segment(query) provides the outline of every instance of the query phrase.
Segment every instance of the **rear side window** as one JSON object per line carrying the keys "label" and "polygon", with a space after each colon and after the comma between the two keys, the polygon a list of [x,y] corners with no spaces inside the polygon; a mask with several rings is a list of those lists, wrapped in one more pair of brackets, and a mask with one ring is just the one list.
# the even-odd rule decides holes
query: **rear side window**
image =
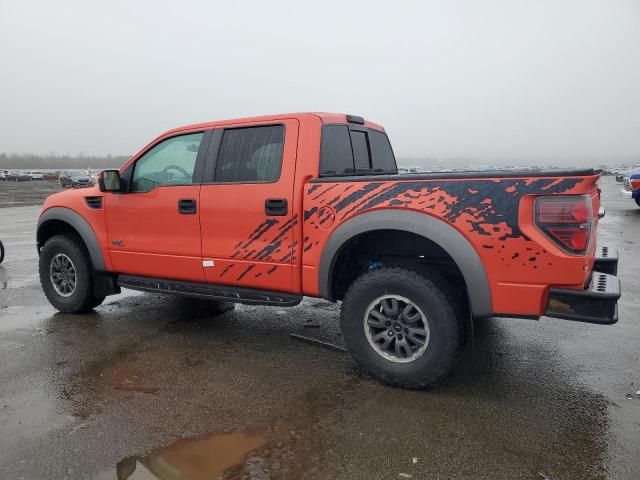
{"label": "rear side window", "polygon": [[284,125],[271,125],[270,126],[250,127],[228,129],[224,131],[216,163],[215,182],[233,182],[237,183],[256,182],[272,182],[277,180],[280,176],[282,162],[284,139]]}
{"label": "rear side window", "polygon": [[347,125],[340,124],[324,125],[322,132],[320,168],[320,176],[334,176],[360,174],[392,174],[397,173],[397,169],[394,155],[390,143],[386,134],[379,131],[362,127],[351,128]]}
{"label": "rear side window", "polygon": [[367,138],[367,133],[360,131],[351,131],[351,138],[354,161],[356,171],[366,171],[371,170],[370,156]]}
{"label": "rear side window", "polygon": [[375,130],[369,130],[368,135],[372,158],[372,168],[377,171],[379,170],[385,173],[397,173],[397,166],[391,145],[386,134]]}
{"label": "rear side window", "polygon": [[354,162],[349,133],[349,128],[345,125],[327,125],[322,129],[321,151],[320,174],[325,176],[344,174],[352,174],[354,171]]}

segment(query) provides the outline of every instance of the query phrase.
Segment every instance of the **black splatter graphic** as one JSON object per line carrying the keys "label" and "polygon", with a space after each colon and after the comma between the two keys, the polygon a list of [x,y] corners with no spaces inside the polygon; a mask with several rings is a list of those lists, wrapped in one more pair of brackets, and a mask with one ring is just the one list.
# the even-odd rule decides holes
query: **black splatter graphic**
{"label": "black splatter graphic", "polygon": [[349,205],[365,196],[370,192],[384,184],[382,183],[367,183],[361,188],[350,194],[338,203],[336,204],[335,208],[336,212],[339,212]]}
{"label": "black splatter graphic", "polygon": [[238,281],[245,277],[245,275],[255,268],[255,264],[251,264],[253,265],[249,265],[237,278],[236,281]]}
{"label": "black splatter graphic", "polygon": [[396,182],[386,186],[369,197],[365,196],[383,185],[376,182],[367,184],[338,202],[335,208],[337,212],[352,206],[341,215],[342,220],[353,212],[362,212],[380,206],[389,206],[400,197],[408,195],[414,199],[431,196],[440,191],[444,194],[438,197],[437,201],[441,203],[450,198],[447,212],[442,216],[452,224],[465,213],[473,219],[470,223],[472,230],[481,235],[492,235],[479,225],[484,224],[497,224],[504,223],[512,232],[505,231],[499,239],[523,237],[518,225],[518,215],[519,201],[522,196],[533,193],[543,193],[552,194],[566,192],[584,180],[580,178],[556,179],[552,178],[540,178],[532,181],[521,179],[487,180],[473,180],[473,189],[464,181],[412,181]]}
{"label": "black splatter graphic", "polygon": [[272,219],[267,219],[257,227],[250,235],[248,239],[244,244],[240,242],[236,245],[234,254],[230,258],[234,258],[242,254],[241,250],[245,250],[254,242],[264,235],[271,228],[278,223],[278,220]]}
{"label": "black splatter graphic", "polygon": [[304,221],[307,221],[318,209],[318,207],[313,206],[310,210],[306,210],[304,213]]}
{"label": "black splatter graphic", "polygon": [[235,264],[230,264],[221,272],[220,277],[224,276]]}
{"label": "black splatter graphic", "polygon": [[322,185],[320,184],[315,184],[308,189],[307,194],[308,195],[312,194],[313,192],[322,187]]}

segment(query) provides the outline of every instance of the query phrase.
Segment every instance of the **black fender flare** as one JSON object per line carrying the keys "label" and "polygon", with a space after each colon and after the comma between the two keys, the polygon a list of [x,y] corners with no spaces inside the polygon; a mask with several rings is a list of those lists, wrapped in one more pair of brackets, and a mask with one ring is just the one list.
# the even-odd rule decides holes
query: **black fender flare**
{"label": "black fender flare", "polygon": [[484,265],[474,248],[464,235],[448,223],[433,216],[412,211],[386,210],[376,210],[359,215],[345,222],[333,232],[326,243],[321,257],[318,274],[320,296],[329,300],[335,300],[331,287],[331,279],[335,261],[341,249],[349,240],[362,233],[378,230],[396,230],[414,233],[432,241],[442,248],[455,262],[463,275],[467,287],[472,315],[476,317],[488,317],[493,314],[490,286]]}
{"label": "black fender flare", "polygon": [[61,221],[69,225],[76,230],[82,239],[89,253],[93,266],[96,271],[106,271],[104,257],[95,233],[89,223],[79,214],[75,211],[65,207],[53,207],[44,211],[38,220],[37,233],[38,252],[42,246],[41,235],[43,228],[48,222],[55,221]]}

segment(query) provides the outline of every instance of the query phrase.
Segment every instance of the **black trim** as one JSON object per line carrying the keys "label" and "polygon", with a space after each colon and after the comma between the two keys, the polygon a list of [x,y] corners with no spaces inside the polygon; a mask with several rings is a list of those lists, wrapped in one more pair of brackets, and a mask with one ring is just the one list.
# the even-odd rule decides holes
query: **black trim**
{"label": "black trim", "polygon": [[101,196],[87,196],[89,197],[85,197],[85,201],[88,207],[94,209],[101,209],[103,204],[103,200],[102,202],[103,197]]}
{"label": "black trim", "polygon": [[265,200],[265,214],[268,216],[284,216],[288,215],[288,203],[287,199],[283,199],[269,199]]}
{"label": "black trim", "polygon": [[219,149],[222,139],[224,128],[215,128],[212,132],[206,154],[206,158],[202,178],[204,184],[209,184],[214,183],[215,170],[217,162],[217,158]]}
{"label": "black trim", "polygon": [[534,320],[536,321],[540,319],[540,316],[536,315],[513,314],[505,314],[497,313],[486,319],[488,320],[511,319],[517,319]]}
{"label": "black trim", "polygon": [[617,275],[618,263],[619,259],[617,250],[607,246],[602,246],[597,249],[594,263],[593,270],[599,272],[611,275]]}
{"label": "black trim", "polygon": [[309,180],[309,183],[359,182],[368,181],[432,180],[443,179],[469,179],[492,178],[520,178],[543,177],[570,177],[591,176],[600,174],[602,170],[590,169],[583,170],[512,170],[463,171],[453,172],[429,172],[417,174],[397,174],[391,175],[387,174],[373,175],[337,175],[329,177],[326,176]]}
{"label": "black trim", "polygon": [[94,295],[99,298],[100,297],[104,297],[121,293],[121,291],[116,279],[116,275],[110,273],[93,271],[93,285]]}
{"label": "black trim", "polygon": [[556,288],[551,288],[545,315],[549,317],[599,324],[612,324],[618,322],[618,313],[617,302],[621,295],[620,282],[616,276],[598,272],[593,272],[589,285],[583,290]]}
{"label": "black trim", "polygon": [[60,221],[69,225],[75,229],[82,239],[89,253],[93,268],[97,271],[106,271],[104,260],[103,253],[96,236],[91,226],[85,218],[72,209],[65,207],[53,207],[44,211],[38,220],[37,233],[37,249],[39,253],[43,246],[44,238],[44,234],[47,233],[47,225],[49,222]]}
{"label": "black trim", "polygon": [[210,142],[213,132],[214,131],[210,129],[205,131],[199,147],[198,153],[196,159],[192,184],[199,184],[203,183],[203,178],[206,162],[207,154]]}
{"label": "black trim", "polygon": [[128,275],[120,275],[117,282],[121,287],[135,290],[200,298],[221,300],[254,305],[287,306],[296,306],[302,301],[302,296],[293,294],[239,287],[165,279]]}
{"label": "black trim", "polygon": [[194,199],[179,199],[178,204],[178,214],[186,214],[191,215],[197,213],[197,201]]}

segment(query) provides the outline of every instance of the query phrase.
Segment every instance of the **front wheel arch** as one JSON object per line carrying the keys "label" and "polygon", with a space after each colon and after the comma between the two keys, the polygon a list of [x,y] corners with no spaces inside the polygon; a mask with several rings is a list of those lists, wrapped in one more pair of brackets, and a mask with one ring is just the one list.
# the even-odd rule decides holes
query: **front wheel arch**
{"label": "front wheel arch", "polygon": [[43,212],[38,222],[37,233],[37,243],[39,252],[46,240],[56,235],[64,233],[75,233],[80,237],[89,254],[93,269],[97,271],[104,271],[106,270],[104,257],[97,238],[90,224],[79,214],[73,210],[65,207],[53,207]]}

